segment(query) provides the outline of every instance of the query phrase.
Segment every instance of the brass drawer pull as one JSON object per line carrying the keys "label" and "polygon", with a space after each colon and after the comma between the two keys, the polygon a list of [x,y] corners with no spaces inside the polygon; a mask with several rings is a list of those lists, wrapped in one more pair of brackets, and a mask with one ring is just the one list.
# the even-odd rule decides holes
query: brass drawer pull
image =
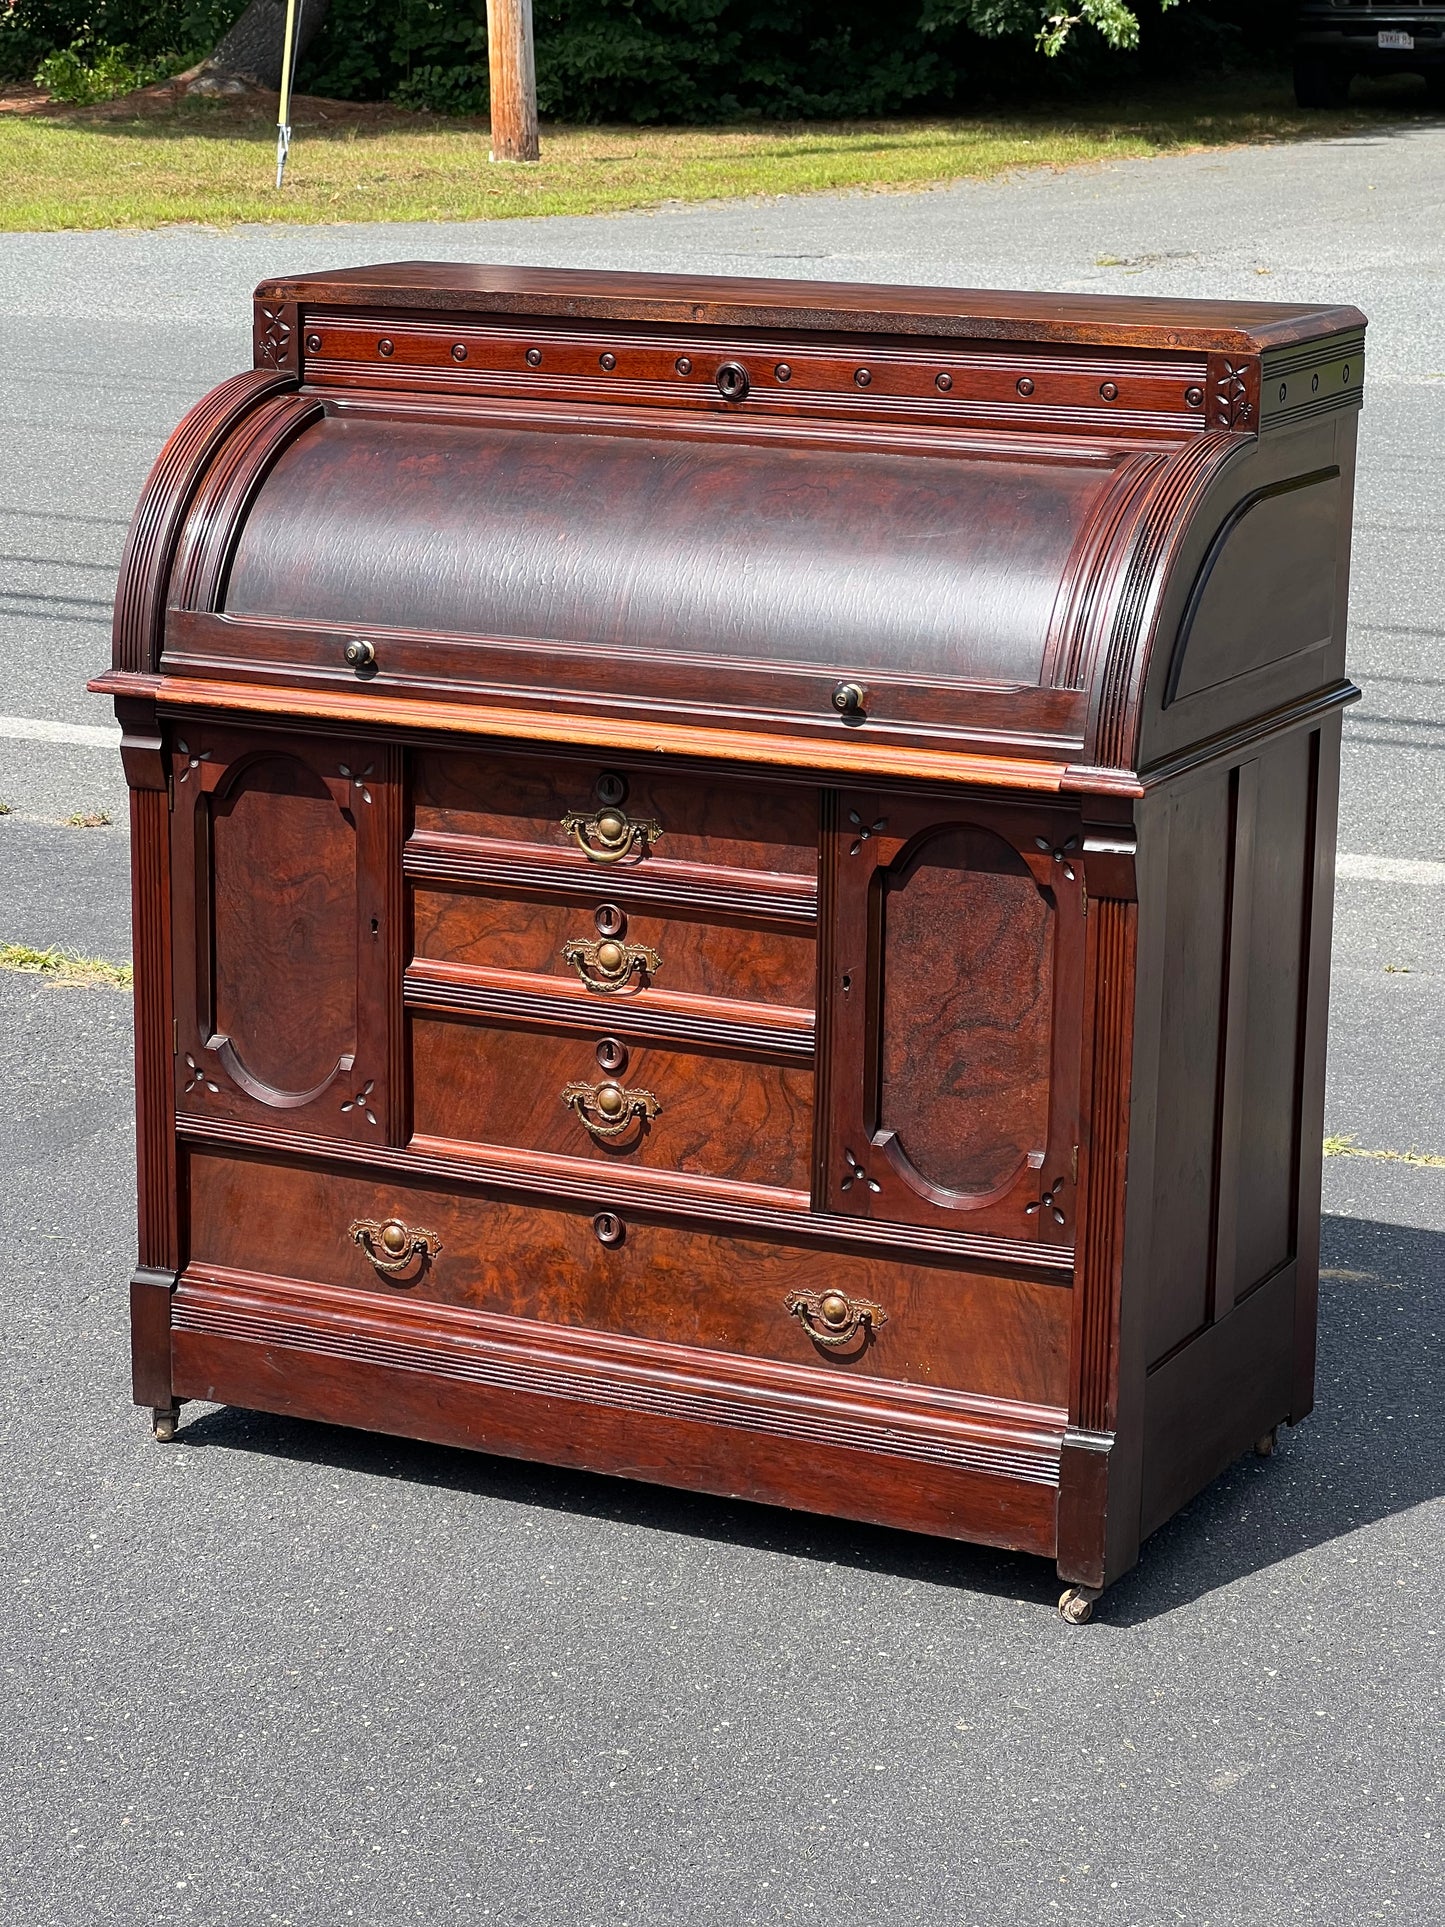
{"label": "brass drawer pull", "polygon": [[564,960],[574,965],[583,982],[589,989],[602,994],[614,994],[629,988],[633,974],[637,972],[638,988],[661,967],[662,959],[657,951],[642,944],[624,944],[613,939],[602,940],[575,938],[565,942],[562,952]]}
{"label": "brass drawer pull", "polygon": [[611,1081],[593,1086],[581,1081],[567,1084],[562,1094],[562,1103],[575,1112],[586,1128],[596,1137],[615,1140],[625,1134],[634,1122],[649,1122],[659,1115],[662,1107],[654,1094],[641,1089],[627,1089]]}
{"label": "brass drawer pull", "polygon": [[645,855],[663,833],[660,825],[652,819],[631,820],[619,806],[608,806],[596,810],[568,812],[562,819],[562,827],[571,833],[577,844],[591,860],[601,863],[616,863],[633,854]]}
{"label": "brass drawer pull", "polygon": [[395,1218],[382,1221],[356,1220],[349,1226],[349,1235],[379,1272],[394,1276],[405,1270],[418,1258],[430,1263],[440,1252],[442,1242],[436,1233],[422,1228],[409,1226]]}
{"label": "brass drawer pull", "polygon": [[853,1299],[836,1289],[823,1292],[796,1289],[784,1301],[786,1310],[797,1318],[812,1338],[820,1344],[837,1347],[849,1343],[862,1328],[875,1331],[887,1322],[887,1313],[876,1303],[862,1299]]}

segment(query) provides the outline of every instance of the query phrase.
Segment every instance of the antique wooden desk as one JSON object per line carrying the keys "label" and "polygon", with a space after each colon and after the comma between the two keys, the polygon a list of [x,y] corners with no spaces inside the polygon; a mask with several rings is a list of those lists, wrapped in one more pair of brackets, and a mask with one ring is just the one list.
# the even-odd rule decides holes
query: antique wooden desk
{"label": "antique wooden desk", "polygon": [[214,1399],[1027,1550],[1057,1561],[1074,1618],[1137,1557],[1141,1537],[1312,1398],[1325,1014],[1353,462],[1365,323],[1355,311],[404,264],[263,283],[255,299],[255,368],[219,386],[174,433],[141,496],[119,586],[111,673],[133,803],[141,1242],[132,1290],[135,1395],[170,1437],[182,1400]]}

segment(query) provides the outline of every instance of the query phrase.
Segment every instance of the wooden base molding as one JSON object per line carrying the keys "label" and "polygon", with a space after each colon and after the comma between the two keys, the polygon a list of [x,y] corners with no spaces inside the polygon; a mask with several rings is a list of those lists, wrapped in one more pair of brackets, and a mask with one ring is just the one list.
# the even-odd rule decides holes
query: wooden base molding
{"label": "wooden base molding", "polygon": [[[183,1273],[171,1321],[176,1395],[204,1400],[222,1383],[257,1408],[370,1429],[376,1412],[367,1389],[380,1369],[392,1375],[417,1423],[416,1437],[807,1509],[1052,1555],[1063,1412],[913,1388],[828,1382],[803,1369],[476,1314],[450,1316],[390,1303],[381,1311],[367,1296],[215,1269]],[[887,1468],[897,1460],[910,1468],[902,1490]]]}

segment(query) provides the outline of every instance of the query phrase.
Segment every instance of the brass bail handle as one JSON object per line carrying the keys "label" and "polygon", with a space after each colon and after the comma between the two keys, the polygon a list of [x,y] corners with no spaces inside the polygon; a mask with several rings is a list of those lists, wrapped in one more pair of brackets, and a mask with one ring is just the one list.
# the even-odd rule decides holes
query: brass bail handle
{"label": "brass bail handle", "polygon": [[823,1291],[795,1290],[784,1301],[786,1310],[797,1318],[815,1341],[826,1346],[839,1347],[851,1342],[861,1332],[874,1332],[887,1322],[887,1314],[880,1305],[865,1299],[855,1299],[838,1290]]}
{"label": "brass bail handle", "polygon": [[661,968],[661,955],[649,946],[622,942],[614,938],[593,939],[573,938],[564,943],[562,954],[564,960],[572,963],[587,988],[602,994],[614,994],[629,987],[635,971],[639,987]]}
{"label": "brass bail handle", "polygon": [[399,1219],[353,1221],[349,1227],[349,1235],[380,1273],[395,1275],[407,1270],[419,1257],[428,1263],[439,1254],[442,1242],[436,1233],[420,1227],[410,1227]]}
{"label": "brass bail handle", "polygon": [[661,826],[653,819],[631,819],[619,804],[608,804],[592,811],[568,811],[560,822],[591,861],[602,863],[617,863],[632,855],[644,856],[662,835]]}
{"label": "brass bail handle", "polygon": [[647,1123],[659,1115],[662,1107],[655,1095],[643,1089],[628,1089],[610,1080],[597,1085],[577,1081],[567,1084],[560,1099],[596,1138],[619,1139],[636,1123]]}

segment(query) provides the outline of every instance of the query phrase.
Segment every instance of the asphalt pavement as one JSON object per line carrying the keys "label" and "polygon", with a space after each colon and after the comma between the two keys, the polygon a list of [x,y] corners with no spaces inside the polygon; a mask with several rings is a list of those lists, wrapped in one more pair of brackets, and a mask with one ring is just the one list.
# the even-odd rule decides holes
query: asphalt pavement
{"label": "asphalt pavement", "polygon": [[1271,1460],[1242,1462],[1155,1537],[1088,1629],[1065,1626],[1043,1563],[220,1408],[190,1408],[178,1442],[161,1448],[128,1400],[124,1289],[134,1251],[129,1006],[124,996],[0,972],[0,1078],[8,1095],[0,1242],[4,1255],[0,1547],[0,1920],[12,1927],[506,1923],[506,1927],[873,1927],[994,1927],[1435,1923],[1445,1916],[1442,1791],[1445,1198],[1444,786],[1445,126],[1402,122],[1373,134],[896,193],[501,224],[0,236],[0,939],[124,959],[129,929],[124,793],[108,708],[83,683],[107,659],[109,602],[130,506],[165,432],[211,383],[249,363],[249,289],[262,274],[345,262],[441,258],[1357,303],[1371,316],[1351,613],[1352,668],[1366,695],[1347,720],[1327,1129],[1370,1155],[1328,1158],[1318,1409]]}

